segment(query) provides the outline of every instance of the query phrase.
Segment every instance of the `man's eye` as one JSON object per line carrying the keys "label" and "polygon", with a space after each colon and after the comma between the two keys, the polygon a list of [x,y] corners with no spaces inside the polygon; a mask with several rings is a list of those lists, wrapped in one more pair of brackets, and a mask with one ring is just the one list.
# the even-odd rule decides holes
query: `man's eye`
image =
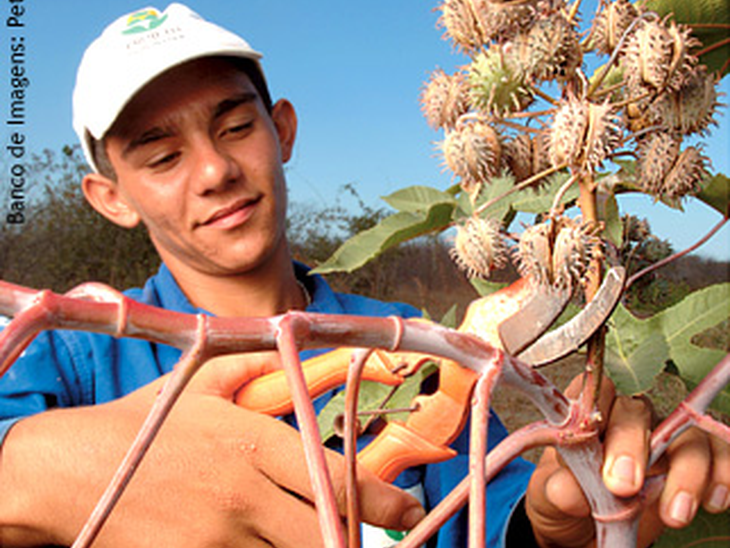
{"label": "man's eye", "polygon": [[222,133],[224,135],[234,135],[246,132],[248,130],[253,126],[253,122],[244,122],[246,123],[235,124],[225,129]]}
{"label": "man's eye", "polygon": [[168,164],[172,163],[179,156],[179,152],[174,152],[152,160],[148,165],[153,168],[163,167]]}

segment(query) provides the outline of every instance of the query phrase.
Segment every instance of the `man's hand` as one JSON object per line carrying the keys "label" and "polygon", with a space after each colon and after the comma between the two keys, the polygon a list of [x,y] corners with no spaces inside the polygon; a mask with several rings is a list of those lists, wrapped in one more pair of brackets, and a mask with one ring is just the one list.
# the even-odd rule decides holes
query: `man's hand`
{"label": "man's hand", "polygon": [[[311,487],[299,434],[284,422],[237,407],[232,401],[240,370],[221,363],[205,368],[179,400],[94,546],[103,547],[133,546],[137,547],[276,546],[306,547],[322,545]],[[3,448],[0,475],[0,521],[17,525],[2,530],[2,546],[49,544],[70,545],[102,493],[149,410],[163,379],[119,400],[90,408],[60,409],[25,419],[12,429]],[[424,515],[417,500],[361,469],[359,476],[363,520],[392,529],[409,529]],[[344,510],[344,459],[330,451],[327,456],[340,508]]]}
{"label": "man's hand", "polygon": [[[730,446],[708,436],[696,429],[690,429],[677,439],[668,450],[667,458],[650,473],[667,472],[666,484],[659,498],[646,507],[641,517],[638,547],[649,546],[660,534],[664,526],[679,528],[690,524],[701,504],[707,511],[716,513],[727,510],[730,505]],[[571,472],[566,468],[552,448],[547,448],[527,488],[526,510],[539,544],[544,547],[594,547],[594,528],[588,504]],[[652,410],[647,400],[616,396],[613,386],[607,381],[598,401],[604,417],[608,417],[604,438],[605,456],[602,472],[604,483],[613,494],[624,497],[636,495],[644,485],[649,448],[649,440],[652,418]],[[566,391],[567,395],[577,396],[580,384],[577,378]]]}

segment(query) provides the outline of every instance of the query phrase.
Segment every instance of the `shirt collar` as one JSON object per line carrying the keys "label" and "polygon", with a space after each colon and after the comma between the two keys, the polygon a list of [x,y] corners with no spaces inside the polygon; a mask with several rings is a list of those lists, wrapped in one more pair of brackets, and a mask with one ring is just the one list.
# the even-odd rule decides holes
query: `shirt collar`
{"label": "shirt collar", "polygon": [[[157,274],[150,279],[145,287],[143,301],[173,311],[191,314],[203,313],[210,315],[206,310],[194,307],[185,295],[167,266],[163,262]],[[309,267],[297,261],[293,261],[296,278],[305,286],[312,300],[311,305],[307,308],[307,312],[345,313],[342,306],[329,284],[319,274],[311,274]]]}

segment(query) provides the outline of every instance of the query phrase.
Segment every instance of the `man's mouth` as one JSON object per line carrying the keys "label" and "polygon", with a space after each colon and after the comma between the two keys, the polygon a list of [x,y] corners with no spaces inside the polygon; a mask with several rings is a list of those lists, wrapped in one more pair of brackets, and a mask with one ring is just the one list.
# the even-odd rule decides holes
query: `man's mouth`
{"label": "man's mouth", "polygon": [[260,198],[251,199],[251,198],[238,200],[226,207],[220,209],[216,211],[201,224],[201,226],[222,229],[228,229],[237,227],[246,222],[252,214],[256,204],[259,202]]}

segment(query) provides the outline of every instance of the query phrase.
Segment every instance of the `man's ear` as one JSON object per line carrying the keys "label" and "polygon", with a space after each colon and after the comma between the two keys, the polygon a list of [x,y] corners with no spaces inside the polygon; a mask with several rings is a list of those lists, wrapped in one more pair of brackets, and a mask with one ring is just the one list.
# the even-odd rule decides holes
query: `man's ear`
{"label": "man's ear", "polygon": [[82,190],[87,200],[96,211],[112,222],[125,228],[133,228],[139,224],[140,218],[136,211],[131,207],[122,195],[116,182],[98,173],[88,173],[82,181]]}
{"label": "man's ear", "polygon": [[289,161],[292,155],[297,129],[297,118],[295,110],[292,104],[287,99],[281,99],[274,104],[271,115],[275,125],[279,139],[282,153],[282,161],[285,163]]}

